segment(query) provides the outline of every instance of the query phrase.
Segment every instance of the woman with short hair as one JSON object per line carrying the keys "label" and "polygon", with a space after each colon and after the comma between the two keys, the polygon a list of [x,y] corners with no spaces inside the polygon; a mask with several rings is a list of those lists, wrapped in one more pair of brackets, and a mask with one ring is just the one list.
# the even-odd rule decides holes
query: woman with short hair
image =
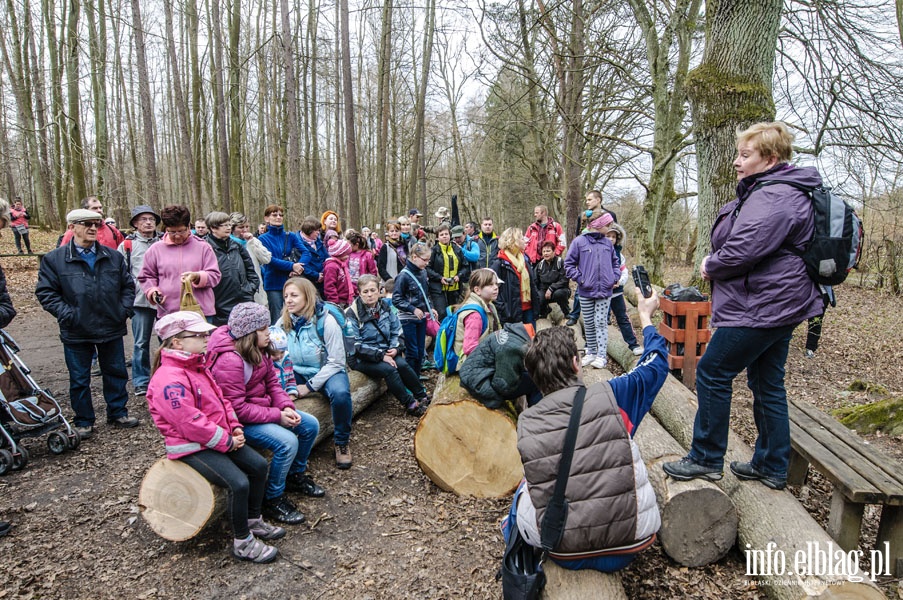
{"label": "woman with short hair", "polygon": [[240,303],[252,301],[260,283],[252,260],[246,249],[232,238],[232,225],[230,215],[216,211],[208,214],[204,220],[209,232],[205,239],[214,252],[222,277],[213,290],[216,310],[212,323],[217,326],[225,325],[233,308]]}

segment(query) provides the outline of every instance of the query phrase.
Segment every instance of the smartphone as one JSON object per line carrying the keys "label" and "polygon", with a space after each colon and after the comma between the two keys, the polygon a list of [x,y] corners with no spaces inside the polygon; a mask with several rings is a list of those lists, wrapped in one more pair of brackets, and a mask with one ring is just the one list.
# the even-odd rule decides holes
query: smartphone
{"label": "smartphone", "polygon": [[654,291],[650,282],[648,274],[644,266],[638,265],[632,269],[633,278],[636,286],[645,298],[648,298],[652,296]]}

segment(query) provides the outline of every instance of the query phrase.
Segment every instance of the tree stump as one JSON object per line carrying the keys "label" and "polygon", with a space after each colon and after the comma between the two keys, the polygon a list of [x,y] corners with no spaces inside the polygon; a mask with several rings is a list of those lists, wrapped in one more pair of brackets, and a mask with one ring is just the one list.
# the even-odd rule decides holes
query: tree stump
{"label": "tree stump", "polygon": [[543,600],[585,600],[589,599],[612,600],[627,600],[627,596],[622,586],[619,575],[615,573],[604,573],[590,569],[576,571],[563,569],[550,560],[546,560],[543,565],[547,578],[546,586],[542,595]]}
{"label": "tree stump", "polygon": [[[143,479],[139,493],[139,506],[143,517],[153,531],[165,539],[172,541],[185,541],[195,536],[208,524],[216,520],[226,510],[227,494],[224,490],[213,485],[183,462],[160,458],[148,471]],[[385,388],[385,382],[371,379],[359,372],[349,371],[352,394],[352,408],[354,417],[383,395]],[[331,435],[334,429],[329,402],[324,395],[318,393],[305,396],[294,403],[298,409],[315,416],[320,421],[320,431],[314,443],[318,444]]]}
{"label": "tree stump", "polygon": [[480,497],[501,497],[511,494],[523,477],[523,469],[517,447],[516,425],[505,412],[488,408],[470,397],[466,390],[460,386],[459,376],[440,375],[430,407],[419,422],[414,438],[415,456],[423,472],[441,489],[461,495]]}

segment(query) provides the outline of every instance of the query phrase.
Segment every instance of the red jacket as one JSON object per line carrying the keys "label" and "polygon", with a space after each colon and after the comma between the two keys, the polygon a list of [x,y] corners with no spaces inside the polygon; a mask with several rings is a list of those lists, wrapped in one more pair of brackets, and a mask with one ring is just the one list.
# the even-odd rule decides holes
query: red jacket
{"label": "red jacket", "polygon": [[563,230],[560,224],[556,222],[550,217],[544,227],[533,221],[526,231],[525,236],[528,240],[524,253],[530,260],[532,264],[537,263],[542,257],[541,248],[546,241],[552,241],[555,245],[555,255],[560,256],[566,247],[561,242]]}
{"label": "red jacket", "polygon": [[[118,247],[124,240],[124,235],[116,228],[105,223],[97,230],[97,242],[116,251]],[[64,235],[59,246],[61,247],[67,244],[74,234],[74,230],[68,230]]]}
{"label": "red jacket", "polygon": [[152,376],[146,395],[149,411],[158,429],[165,438],[167,458],[174,459],[207,449],[225,453],[232,447],[232,433],[241,426],[231,404],[223,396],[222,392],[205,366],[203,354],[189,354],[178,350],[163,349],[161,353],[161,366]]}

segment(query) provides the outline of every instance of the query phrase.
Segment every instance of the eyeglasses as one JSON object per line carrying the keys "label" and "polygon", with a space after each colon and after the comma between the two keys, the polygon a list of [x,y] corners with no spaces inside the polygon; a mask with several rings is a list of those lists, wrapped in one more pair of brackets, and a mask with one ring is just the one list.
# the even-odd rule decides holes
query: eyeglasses
{"label": "eyeglasses", "polygon": [[78,224],[88,228],[94,227],[99,228],[103,226],[104,222],[100,220],[93,220],[89,221],[83,221],[76,224]]}
{"label": "eyeglasses", "polygon": [[142,217],[138,217],[134,220],[137,222],[156,222],[156,218],[152,216],[144,216]]}
{"label": "eyeglasses", "polygon": [[176,336],[180,339],[195,338],[208,338],[211,334],[208,332],[201,333],[192,333]]}

